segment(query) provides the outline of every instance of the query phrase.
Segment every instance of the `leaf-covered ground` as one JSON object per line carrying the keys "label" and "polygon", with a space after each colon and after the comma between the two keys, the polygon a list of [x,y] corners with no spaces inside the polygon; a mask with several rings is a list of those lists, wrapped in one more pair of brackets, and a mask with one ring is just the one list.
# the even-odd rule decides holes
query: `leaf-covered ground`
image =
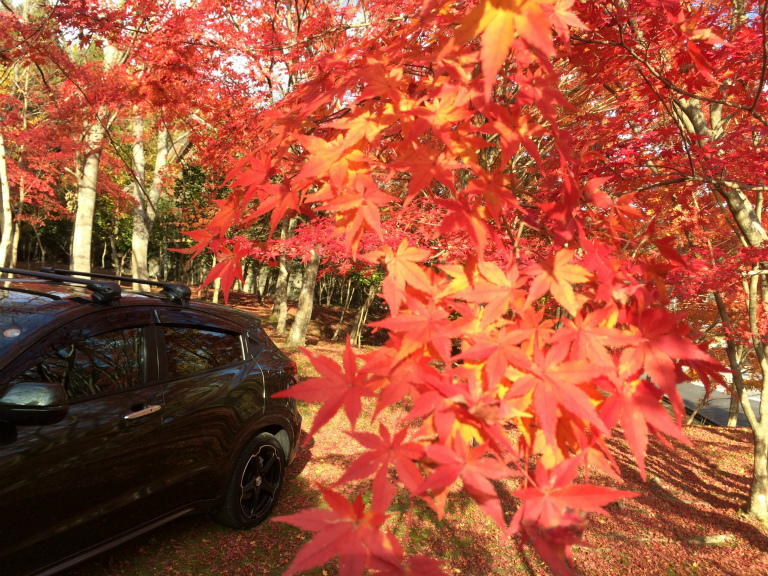
{"label": "leaf-covered ground", "polygon": [[[610,442],[624,478],[622,489],[640,492],[642,496],[610,505],[610,517],[594,515],[583,537],[588,545],[574,551],[575,566],[582,574],[603,575],[624,574],[765,576],[768,572],[768,530],[741,514],[740,509],[748,495],[751,472],[752,439],[749,430],[695,427],[685,430],[693,446],[676,445],[671,449],[654,440],[649,444],[648,481],[642,482],[620,433]],[[181,519],[72,569],[68,576],[176,574],[183,575],[279,575],[287,568],[296,552],[311,536],[289,526],[271,522],[245,532],[223,528],[207,517]],[[442,522],[426,505],[399,497],[389,523],[397,535],[407,535],[407,550],[443,559],[446,574],[481,576],[496,574],[548,574],[529,547],[519,548],[517,540],[504,541],[499,530],[466,498],[457,493],[451,498]],[[340,414],[299,452],[289,471],[275,514],[291,514],[322,501],[317,485],[334,483],[361,450],[347,437],[348,421]],[[338,318],[338,310],[319,308],[310,332],[309,349],[340,359],[342,345],[323,340]],[[514,480],[496,483],[508,518],[515,512]],[[310,427],[316,406],[302,406],[306,431]],[[384,421],[392,427],[401,414],[395,409],[383,412]],[[337,573],[333,562],[309,574],[328,576]],[[296,353],[302,377],[310,376],[311,366]],[[263,316],[267,308],[242,300],[238,303]],[[360,429],[366,429],[373,409],[368,405]],[[610,477],[596,475],[598,484],[617,485]],[[369,486],[364,483],[354,487],[367,494]]]}

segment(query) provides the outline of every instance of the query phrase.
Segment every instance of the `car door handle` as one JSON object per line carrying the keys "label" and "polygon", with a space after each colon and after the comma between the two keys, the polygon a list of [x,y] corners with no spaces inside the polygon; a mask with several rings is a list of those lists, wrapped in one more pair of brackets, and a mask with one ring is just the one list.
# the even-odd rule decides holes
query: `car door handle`
{"label": "car door handle", "polygon": [[142,408],[124,415],[124,420],[130,420],[140,418],[159,411],[161,409],[161,405],[147,405]]}

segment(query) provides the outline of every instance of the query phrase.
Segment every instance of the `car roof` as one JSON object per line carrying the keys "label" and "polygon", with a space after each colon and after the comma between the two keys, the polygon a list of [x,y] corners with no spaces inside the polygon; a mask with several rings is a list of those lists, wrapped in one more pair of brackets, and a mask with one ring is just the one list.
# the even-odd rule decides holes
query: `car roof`
{"label": "car roof", "polygon": [[225,319],[246,329],[260,325],[258,318],[252,314],[226,306],[191,300],[182,305],[166,298],[162,292],[143,293],[123,289],[119,298],[108,303],[100,303],[91,299],[89,291],[83,286],[42,279],[10,279],[2,278],[0,282],[0,358],[6,354],[10,349],[44,326],[51,324],[59,324],[99,309],[108,310],[136,306],[148,306],[187,309]]}

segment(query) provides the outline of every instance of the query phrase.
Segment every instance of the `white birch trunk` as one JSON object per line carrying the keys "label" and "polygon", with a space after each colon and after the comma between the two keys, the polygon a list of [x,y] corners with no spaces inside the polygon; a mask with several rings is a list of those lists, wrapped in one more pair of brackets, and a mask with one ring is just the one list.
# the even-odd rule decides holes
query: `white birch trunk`
{"label": "white birch trunk", "polygon": [[[91,255],[92,235],[100,160],[103,141],[106,135],[106,128],[110,122],[109,109],[105,104],[99,107],[97,117],[88,129],[85,139],[85,147],[82,167],[78,166],[78,188],[77,207],[73,237],[71,259],[71,267],[75,270],[86,272],[91,271]],[[104,67],[107,72],[120,58],[120,53],[114,46],[108,45],[104,47]]]}
{"label": "white birch trunk", "polygon": [[[97,121],[90,127],[86,140],[86,147],[82,169],[79,173],[77,207],[74,229],[71,263],[72,269],[84,272],[91,272],[91,252],[92,234],[97,188],[102,143],[105,136],[105,129],[101,122]],[[106,117],[106,107],[102,107],[102,117]]]}
{"label": "white birch trunk", "polygon": [[6,267],[10,260],[10,251],[13,229],[13,224],[10,195],[10,188],[8,180],[4,139],[2,133],[0,133],[0,203],[2,210],[2,216],[0,220],[0,224],[2,231],[0,238],[0,266]]}
{"label": "white birch trunk", "polygon": [[[145,196],[146,192],[145,179],[146,163],[144,141],[144,120],[142,116],[137,114],[133,120],[133,133],[134,141],[132,149],[133,165],[133,195],[136,202],[133,211],[131,263],[131,274],[133,278],[148,279],[147,247],[149,235]],[[150,291],[150,286],[134,282],[132,286],[134,290],[145,291]]]}
{"label": "white birch trunk", "polygon": [[[137,203],[134,209],[132,240],[132,274],[134,278],[149,279],[148,266],[148,248],[151,231],[156,217],[156,208],[160,195],[162,180],[162,174],[167,164],[169,135],[165,128],[161,128],[158,133],[155,167],[151,186],[147,189],[145,179],[145,163],[143,137],[143,118],[137,117],[134,121],[134,137],[136,141],[134,145],[134,197]],[[149,286],[135,283],[133,288],[149,291]],[[141,171],[137,170],[141,161]]]}
{"label": "white birch trunk", "polygon": [[318,273],[320,261],[319,253],[317,249],[312,249],[310,261],[306,264],[304,272],[302,286],[297,307],[297,312],[285,343],[286,349],[294,349],[305,345],[307,329],[312,315],[315,285]]}

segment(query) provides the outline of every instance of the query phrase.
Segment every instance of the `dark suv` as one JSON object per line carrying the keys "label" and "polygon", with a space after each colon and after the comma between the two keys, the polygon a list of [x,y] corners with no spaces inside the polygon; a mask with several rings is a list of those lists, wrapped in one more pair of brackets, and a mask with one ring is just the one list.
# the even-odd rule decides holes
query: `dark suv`
{"label": "dark suv", "polygon": [[124,292],[117,283],[124,278],[51,269],[35,272],[0,268],[0,273],[30,276],[26,278],[0,278],[0,574],[51,574],[168,521],[190,513],[212,513],[221,523],[244,529],[263,521],[273,508],[281,488],[285,467],[294,457],[302,419],[293,400],[270,398],[297,381],[296,365],[271,342],[253,315],[227,307],[191,301],[188,286],[142,281],[163,288],[159,293]]}

